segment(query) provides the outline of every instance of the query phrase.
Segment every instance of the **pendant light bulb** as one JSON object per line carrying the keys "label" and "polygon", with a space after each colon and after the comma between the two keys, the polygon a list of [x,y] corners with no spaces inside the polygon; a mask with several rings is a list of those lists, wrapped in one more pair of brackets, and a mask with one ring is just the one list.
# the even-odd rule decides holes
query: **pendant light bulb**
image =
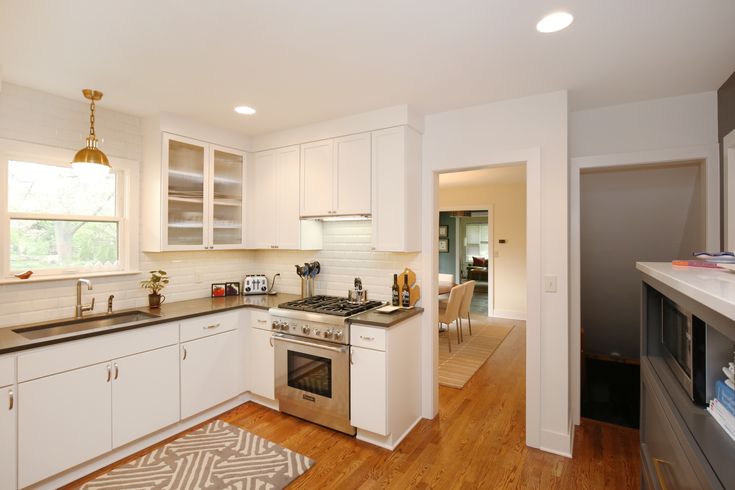
{"label": "pendant light bulb", "polygon": [[84,89],[83,92],[84,97],[91,101],[90,108],[90,132],[86,140],[86,146],[78,151],[75,155],[72,161],[72,167],[76,173],[87,175],[104,175],[108,174],[111,168],[108,158],[98,147],[98,141],[96,137],[94,125],[95,119],[95,102],[102,99],[103,93],[95,90],[88,89]]}

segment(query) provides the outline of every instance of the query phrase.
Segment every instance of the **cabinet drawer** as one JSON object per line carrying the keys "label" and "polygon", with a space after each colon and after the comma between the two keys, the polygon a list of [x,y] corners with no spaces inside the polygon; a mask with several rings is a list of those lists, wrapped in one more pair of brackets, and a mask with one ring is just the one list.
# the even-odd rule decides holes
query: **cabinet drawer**
{"label": "cabinet drawer", "polygon": [[270,315],[266,309],[266,311],[253,309],[250,313],[250,323],[251,327],[256,328],[267,330],[271,330],[271,324]]}
{"label": "cabinet drawer", "polygon": [[683,449],[676,437],[663,408],[654,394],[645,383],[643,383],[641,420],[643,428],[641,435],[641,455],[644,462],[643,470],[654,483],[658,483],[658,488],[683,489],[697,489],[702,487],[695,475],[696,474]]}
{"label": "cabinet drawer", "polygon": [[0,387],[11,385],[15,383],[15,356],[8,356],[0,358]]}
{"label": "cabinet drawer", "polygon": [[386,350],[386,329],[356,324],[352,324],[350,327],[351,334],[351,345],[361,347],[377,350],[384,351]]}
{"label": "cabinet drawer", "polygon": [[236,329],[238,324],[238,320],[239,316],[237,310],[228,312],[197,317],[181,321],[180,324],[181,342],[185,342]]}

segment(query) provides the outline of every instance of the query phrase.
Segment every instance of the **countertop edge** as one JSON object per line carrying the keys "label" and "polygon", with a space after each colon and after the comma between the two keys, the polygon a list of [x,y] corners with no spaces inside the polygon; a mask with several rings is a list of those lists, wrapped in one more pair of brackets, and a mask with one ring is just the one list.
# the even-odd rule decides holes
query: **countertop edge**
{"label": "countertop edge", "polygon": [[[356,315],[349,320],[349,324],[356,324],[380,327],[385,328],[389,328],[417,315],[422,314],[424,310],[422,307],[416,307],[409,310],[402,310],[396,313],[381,313],[373,311],[364,312]],[[376,320],[370,319],[376,315],[380,315],[381,318],[385,316],[385,321]],[[364,315],[367,318],[359,318]]]}

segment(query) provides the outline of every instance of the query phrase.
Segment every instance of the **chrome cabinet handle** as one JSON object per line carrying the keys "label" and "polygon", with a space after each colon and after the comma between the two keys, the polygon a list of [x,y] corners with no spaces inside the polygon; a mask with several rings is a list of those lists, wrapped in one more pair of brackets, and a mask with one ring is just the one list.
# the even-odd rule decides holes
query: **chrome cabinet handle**
{"label": "chrome cabinet handle", "polygon": [[8,392],[9,400],[9,405],[8,410],[11,411],[13,410],[14,406],[14,393],[12,389],[11,388]]}
{"label": "chrome cabinet handle", "polygon": [[258,322],[261,323],[268,323],[268,321],[266,320],[261,319],[257,319]]}
{"label": "chrome cabinet handle", "polygon": [[117,380],[119,376],[119,367],[117,363],[116,364],[115,362],[114,367],[115,370],[114,379]]}
{"label": "chrome cabinet handle", "polygon": [[344,347],[335,347],[309,342],[287,337],[281,334],[275,333],[271,337],[271,341],[273,339],[287,343],[302,345],[341,353],[345,353],[346,351]]}
{"label": "chrome cabinet handle", "polygon": [[182,360],[186,360],[187,356],[187,351],[186,347],[181,348],[183,349],[183,356]]}
{"label": "chrome cabinet handle", "polygon": [[655,471],[661,490],[669,490],[669,486],[667,484],[661,469],[660,465],[664,464],[665,465],[670,465],[669,462],[662,459],[657,458],[653,458],[654,460],[654,467]]}
{"label": "chrome cabinet handle", "polygon": [[351,348],[349,352],[349,363],[354,366],[353,357],[354,352],[352,348]]}
{"label": "chrome cabinet handle", "polygon": [[212,329],[220,327],[221,324],[219,323],[215,324],[206,326],[203,327],[204,330]]}
{"label": "chrome cabinet handle", "polygon": [[106,366],[107,370],[107,380],[105,381],[110,382],[111,380],[112,374],[111,369],[111,365],[109,364]]}
{"label": "chrome cabinet handle", "polygon": [[366,336],[360,335],[360,338],[367,341],[371,341],[375,340],[375,337]]}
{"label": "chrome cabinet handle", "polygon": [[270,338],[269,336],[269,343],[272,349],[273,347],[274,349],[273,339],[272,335]]}

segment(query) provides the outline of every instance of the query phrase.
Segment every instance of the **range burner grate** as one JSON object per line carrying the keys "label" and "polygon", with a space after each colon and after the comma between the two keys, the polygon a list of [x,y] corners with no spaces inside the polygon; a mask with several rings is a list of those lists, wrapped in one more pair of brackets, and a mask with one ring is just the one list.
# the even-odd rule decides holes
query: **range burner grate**
{"label": "range burner grate", "polygon": [[383,304],[378,301],[369,301],[363,304],[352,303],[345,298],[333,296],[320,295],[279,304],[279,308],[310,312],[326,314],[346,317],[375,308]]}

